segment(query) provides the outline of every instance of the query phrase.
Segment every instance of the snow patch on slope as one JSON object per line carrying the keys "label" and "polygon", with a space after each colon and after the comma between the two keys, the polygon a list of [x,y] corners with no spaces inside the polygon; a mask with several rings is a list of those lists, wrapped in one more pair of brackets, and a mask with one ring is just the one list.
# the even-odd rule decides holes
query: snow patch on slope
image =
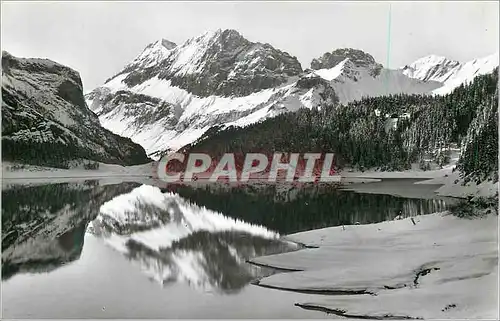
{"label": "snow patch on slope", "polygon": [[336,93],[341,103],[347,103],[367,97],[372,97],[395,94],[426,94],[441,86],[439,82],[432,80],[421,80],[410,77],[400,70],[394,70],[383,68],[374,73],[373,70],[364,66],[358,66],[347,57],[333,67],[328,69],[324,69],[314,70],[306,76],[311,77],[318,76],[330,82]]}
{"label": "snow patch on slope", "polygon": [[432,81],[422,81],[414,79],[408,77],[398,70],[393,70],[383,68],[377,76],[370,75],[369,70],[359,69],[354,73],[350,75],[344,75],[342,74],[332,81],[331,84],[339,98],[340,102],[347,103],[355,100],[359,100],[366,97],[374,97],[395,94],[423,94],[428,93],[436,88],[440,87],[440,83]]}
{"label": "snow patch on slope", "polygon": [[165,39],[161,39],[153,43],[146,47],[144,51],[138,56],[128,65],[124,68],[126,69],[135,67],[146,68],[154,66],[160,63],[165,59],[168,58],[176,46],[176,44]]}
{"label": "snow patch on slope", "polygon": [[173,61],[169,68],[175,71],[176,75],[183,76],[189,74],[193,74],[199,71],[203,66],[201,59],[202,59],[205,53],[212,44],[216,40],[216,36],[222,33],[221,29],[218,30],[205,32],[202,36],[188,40],[188,41],[174,50],[169,60]]}
{"label": "snow patch on slope", "polygon": [[313,71],[313,74],[315,74],[326,80],[330,81],[337,78],[339,76],[340,76],[347,61],[349,61],[349,58],[347,58],[335,66],[329,69],[321,69]]}
{"label": "snow patch on slope", "polygon": [[[224,97],[218,96],[200,97],[178,87],[172,86],[170,80],[162,80],[157,77],[153,77],[138,85],[129,88],[122,81],[128,74],[121,74],[100,88],[101,98],[95,99],[89,95],[87,102],[92,110],[97,113],[103,126],[120,135],[131,138],[135,142],[142,145],[151,157],[156,157],[155,153],[166,150],[176,150],[194,141],[203,135],[211,126],[223,124],[237,126],[245,126],[268,117],[274,116],[282,112],[295,111],[301,108],[314,108],[322,99],[315,88],[305,90],[295,87],[296,83],[285,85],[279,88],[265,89],[247,96],[237,97]],[[135,117],[129,114],[130,108],[139,108],[125,104],[118,105],[108,112],[104,112],[102,98],[116,94],[119,91],[127,91],[160,99],[172,106],[175,116],[175,125],[168,124],[170,120],[164,118],[152,123],[147,123],[137,126]],[[269,109],[274,106],[273,110]]]}

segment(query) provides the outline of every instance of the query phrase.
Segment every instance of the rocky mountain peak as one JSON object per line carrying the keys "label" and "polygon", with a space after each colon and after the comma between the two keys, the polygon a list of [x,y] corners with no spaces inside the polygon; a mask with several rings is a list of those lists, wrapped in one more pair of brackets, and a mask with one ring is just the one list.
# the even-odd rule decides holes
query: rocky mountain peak
{"label": "rocky mountain peak", "polygon": [[168,57],[177,46],[175,43],[165,39],[160,39],[147,45],[144,50],[118,73],[104,82],[107,83],[114,78],[120,75],[134,71],[138,71],[147,69],[158,65]]}
{"label": "rocky mountain peak", "polygon": [[79,72],[69,67],[60,64],[48,59],[36,58],[19,58],[14,56],[6,51],[2,51],[2,69],[6,72],[16,72],[11,70],[21,70],[36,73],[45,73],[66,78],[72,81],[80,91],[83,87]]}
{"label": "rocky mountain peak", "polygon": [[382,65],[376,62],[373,56],[361,50],[350,48],[341,48],[324,54],[320,57],[312,60],[311,65],[311,69],[315,70],[332,69],[342,63],[342,69],[350,74],[355,70],[362,69],[368,70],[369,74],[376,77],[380,72],[382,68]]}
{"label": "rocky mountain peak", "polygon": [[311,65],[311,69],[317,70],[320,69],[327,69],[335,67],[339,63],[343,61],[347,58],[357,67],[361,67],[368,68],[378,65],[374,58],[369,54],[361,50],[349,48],[341,48],[324,54],[319,58],[312,60]]}
{"label": "rocky mountain peak", "polygon": [[177,45],[177,44],[166,39],[161,39],[161,42],[162,46],[169,50],[170,50],[174,49]]}
{"label": "rocky mountain peak", "polygon": [[178,51],[184,51],[187,47],[191,50],[197,49],[195,50],[201,51],[209,49],[215,50],[226,50],[230,47],[237,48],[235,47],[243,46],[249,43],[249,41],[243,37],[240,33],[235,30],[231,29],[218,29],[214,31],[207,31],[199,36],[195,37],[189,39],[178,48]]}
{"label": "rocky mountain peak", "polygon": [[121,74],[127,74],[121,81],[129,87],[135,86],[155,77],[161,80],[170,80],[172,85],[186,90],[195,95],[204,97],[213,95],[224,96],[242,96],[265,89],[275,87],[288,82],[289,77],[298,76],[302,71],[301,65],[296,58],[267,44],[255,43],[248,40],[235,30],[231,29],[219,30],[206,32],[199,36],[189,39],[184,43],[171,49],[164,46],[150,45],[121,72],[110,80]]}
{"label": "rocky mountain peak", "polygon": [[216,36],[223,41],[236,42],[241,41],[245,42],[249,41],[247,40],[237,31],[233,29],[218,29],[216,33]]}

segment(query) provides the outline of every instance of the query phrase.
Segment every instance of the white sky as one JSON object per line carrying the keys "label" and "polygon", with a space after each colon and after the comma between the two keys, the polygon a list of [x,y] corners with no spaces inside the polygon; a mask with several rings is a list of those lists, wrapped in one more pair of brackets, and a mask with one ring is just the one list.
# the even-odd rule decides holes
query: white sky
{"label": "white sky", "polygon": [[[266,42],[297,57],[304,68],[309,67],[310,61],[328,51],[344,47],[361,49],[373,55],[377,61],[387,66],[388,28],[389,2],[152,2],[6,2],[2,1],[2,49],[16,56],[49,58],[78,70],[81,74],[86,92],[98,86],[115,73],[142,51],[147,44],[161,38],[168,39],[178,44],[207,30],[224,29],[228,28],[235,29],[251,41]],[[389,67],[400,67],[428,54],[442,55],[455,60],[465,61],[491,54],[499,50],[499,2],[477,2],[392,2],[391,41]]]}

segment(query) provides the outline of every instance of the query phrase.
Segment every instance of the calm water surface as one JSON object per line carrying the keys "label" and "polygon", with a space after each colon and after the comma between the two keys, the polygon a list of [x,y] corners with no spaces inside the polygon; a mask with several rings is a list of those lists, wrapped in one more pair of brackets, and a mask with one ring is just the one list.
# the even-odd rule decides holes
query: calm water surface
{"label": "calm water surface", "polygon": [[254,257],[302,249],[299,245],[281,240],[279,236],[311,229],[346,224],[378,222],[400,216],[411,216],[445,210],[448,201],[444,199],[418,199],[317,188],[300,189],[290,188],[259,188],[227,189],[211,187],[197,188],[180,187],[165,189],[133,183],[102,185],[98,181],[13,187],[2,190],[2,308],[4,318],[321,318],[330,317],[320,312],[308,311],[294,307],[294,302],[311,300],[315,296],[262,288],[249,284],[252,280],[278,272],[247,264],[246,260]]}

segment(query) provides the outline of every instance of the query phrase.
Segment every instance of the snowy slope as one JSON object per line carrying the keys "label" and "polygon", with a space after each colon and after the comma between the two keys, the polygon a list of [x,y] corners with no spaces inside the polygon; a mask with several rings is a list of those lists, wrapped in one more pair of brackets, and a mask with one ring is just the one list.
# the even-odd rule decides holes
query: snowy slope
{"label": "snowy slope", "polygon": [[498,52],[489,56],[464,63],[460,63],[441,56],[431,55],[421,58],[411,64],[401,68],[402,72],[409,77],[426,81],[433,80],[444,84],[432,92],[440,95],[449,93],[455,88],[463,84],[469,83],[477,76],[491,73],[499,64],[499,56]]}
{"label": "snowy slope", "polygon": [[393,94],[425,94],[440,86],[439,83],[431,81],[420,81],[412,79],[402,74],[400,71],[383,68],[377,76],[372,76],[365,70],[359,70],[355,79],[342,75],[333,80],[331,84],[338,96],[341,102],[346,103],[351,101],[358,100],[364,97],[374,97]]}
{"label": "snowy slope", "polygon": [[425,81],[431,80],[440,82],[444,82],[449,79],[460,65],[460,63],[456,61],[450,60],[442,56],[433,55],[429,55],[421,58],[409,65],[405,66],[401,68],[403,73],[409,77],[419,79]]}
{"label": "snowy slope", "polygon": [[173,85],[199,96],[207,97],[212,95],[225,96],[244,96],[261,90],[278,86],[287,82],[289,77],[296,76],[301,73],[302,69],[298,60],[287,53],[273,48],[270,44],[255,43],[246,39],[235,30],[219,30],[212,32],[206,32],[200,36],[190,39],[178,46],[165,40],[158,41],[150,45],[130,64],[125,67],[117,76],[123,76],[122,82],[131,87],[142,83],[155,77],[162,80],[170,80]]}
{"label": "snowy slope", "polygon": [[[170,81],[164,81],[154,78],[132,88],[122,87],[109,88],[107,84],[99,89],[99,96],[93,99],[91,95],[87,96],[89,105],[99,116],[102,125],[116,133],[130,138],[144,147],[150,156],[154,156],[158,152],[165,150],[176,150],[200,137],[207,130],[213,126],[222,124],[243,126],[286,111],[294,111],[300,108],[312,108],[322,102],[332,102],[336,101],[334,93],[327,83],[318,82],[318,88],[302,88],[296,83],[275,89],[268,89],[242,97],[222,97],[218,96],[200,97],[172,85]],[[133,101],[125,102],[119,98],[125,96],[144,95],[148,97],[140,102]],[[151,97],[158,98],[160,103],[148,103]],[[330,96],[320,97],[325,91]],[[90,94],[97,94],[96,90]]]}
{"label": "snowy slope", "polygon": [[178,45],[165,39],[162,39],[148,45],[140,55],[136,57],[133,61],[124,68],[126,70],[131,70],[139,68],[144,69],[155,66],[161,62],[169,56],[174,48]]}

